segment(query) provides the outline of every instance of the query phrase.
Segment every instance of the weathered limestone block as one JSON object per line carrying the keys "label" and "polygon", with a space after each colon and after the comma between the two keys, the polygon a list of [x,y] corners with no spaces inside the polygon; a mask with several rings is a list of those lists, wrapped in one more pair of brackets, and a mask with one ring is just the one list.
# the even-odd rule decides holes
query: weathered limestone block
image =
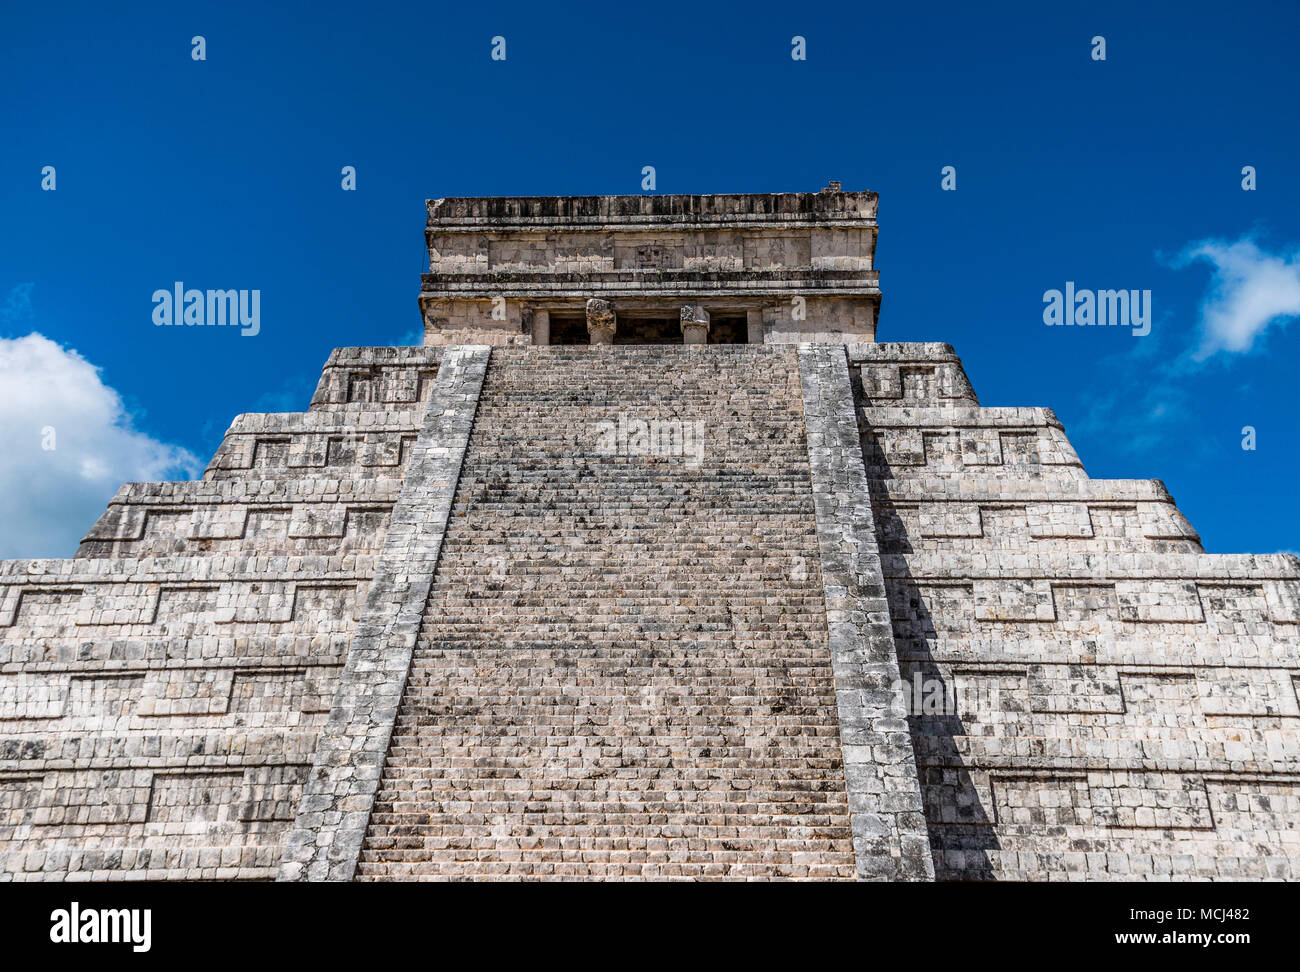
{"label": "weathered limestone block", "polygon": [[350,403],[361,404],[374,408],[426,400],[436,373],[443,348],[417,346],[384,348],[340,348],[333,351],[324,368],[311,402],[312,411],[332,408]]}
{"label": "weathered limestone block", "polygon": [[1300,580],[1273,580],[1264,585],[1271,619],[1276,623],[1300,624]]}
{"label": "weathered limestone block", "polygon": [[975,616],[978,621],[1055,621],[1055,609],[1051,586],[1046,580],[1007,580],[981,580],[974,583]]}
{"label": "weathered limestone block", "polygon": [[347,507],[319,505],[301,505],[294,508],[288,527],[288,536],[292,538],[319,537],[343,537],[348,513]]}
{"label": "weathered limestone block", "polygon": [[1194,623],[1204,621],[1205,615],[1197,586],[1194,581],[1126,580],[1117,581],[1116,585],[1121,621],[1158,623]]}
{"label": "weathered limestone block", "polygon": [[1114,666],[1098,665],[1073,665],[1042,663],[1028,666],[1028,687],[1031,709],[1035,712],[1064,714],[1103,713],[1120,713],[1124,711],[1124,701],[1118,669]]}
{"label": "weathered limestone block", "polygon": [[143,535],[147,513],[146,508],[115,504],[110,505],[108,509],[91,528],[86,535],[86,540],[100,540],[105,541],[138,539]]}
{"label": "weathered limestone block", "polygon": [[983,527],[979,508],[976,504],[962,503],[929,503],[921,505],[919,517],[919,537],[926,538],[983,537]]}
{"label": "weathered limestone block", "polygon": [[614,309],[610,302],[597,298],[589,298],[586,305],[586,316],[588,333],[592,344],[612,344],[617,325],[617,317]]}
{"label": "weathered limestone block", "polygon": [[424,325],[424,344],[428,346],[481,345],[526,345],[531,343],[531,335],[524,332],[525,299],[533,295],[527,291],[505,291],[499,279],[486,289],[467,292],[458,288],[454,296],[446,295],[439,296],[421,295],[420,304]]}
{"label": "weathered limestone block", "polygon": [[965,429],[960,432],[961,463],[968,466],[999,465],[1003,462],[1001,438],[997,429]]}
{"label": "weathered limestone block", "polygon": [[680,313],[682,334],[684,343],[688,345],[699,344],[707,344],[710,321],[710,315],[702,306],[695,304],[689,304],[682,307]]}
{"label": "weathered limestone block", "polygon": [[229,540],[242,538],[246,530],[249,512],[246,506],[231,504],[226,506],[216,506],[195,510],[191,517],[187,539],[205,540]]}
{"label": "weathered limestone block", "polygon": [[1027,510],[1029,536],[1042,539],[1061,538],[1083,538],[1093,536],[1093,526],[1087,505],[1079,503],[1048,503],[1030,505]]}
{"label": "weathered limestone block", "polygon": [[70,677],[64,673],[19,671],[15,673],[0,674],[0,729],[4,721],[57,719],[62,716],[70,691]]}
{"label": "weathered limestone block", "polygon": [[1295,718],[1300,717],[1300,702],[1297,698],[1294,673],[1288,669],[1256,668],[1198,668],[1196,674],[1202,710],[1206,716],[1249,716]]}

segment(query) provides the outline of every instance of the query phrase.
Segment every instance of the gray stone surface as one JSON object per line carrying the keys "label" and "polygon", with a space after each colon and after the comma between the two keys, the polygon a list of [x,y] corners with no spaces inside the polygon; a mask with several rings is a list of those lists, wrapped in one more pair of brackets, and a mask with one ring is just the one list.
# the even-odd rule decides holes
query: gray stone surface
{"label": "gray stone surface", "polygon": [[798,350],[826,608],[858,876],[878,880],[933,880],[934,874],[904,697],[898,688],[900,672],[890,625],[890,618],[844,348],[804,344]]}
{"label": "gray stone surface", "polygon": [[449,349],[444,356],[425,417],[375,570],[375,575],[313,763],[294,826],[286,839],[279,880],[351,880],[357,863],[442,542],[490,353],[487,347],[462,346]]}
{"label": "gray stone surface", "polygon": [[877,194],[829,189],[820,192],[731,195],[651,195],[603,197],[484,197],[429,200],[426,233],[430,272],[423,276],[419,300],[427,345],[543,343],[528,319],[539,311],[578,318],[592,297],[610,302],[624,321],[643,316],[675,319],[682,303],[698,304],[713,314],[715,325],[724,317],[746,317],[748,343],[874,341],[881,290],[875,267]]}
{"label": "gray stone surface", "polygon": [[662,346],[495,348],[357,873],[358,880],[525,879],[850,879],[856,872],[825,613],[797,356],[793,347]]}
{"label": "gray stone surface", "polygon": [[1300,848],[1294,838],[1300,809],[1300,710],[1295,689],[1300,672],[1300,574],[1293,556],[1204,555],[1196,533],[1159,480],[1091,480],[1049,409],[981,408],[951,348],[938,344],[851,345],[848,354],[859,379],[858,417],[897,652],[905,683],[925,690],[912,700],[911,726],[937,877],[944,880],[1160,880],[1297,878]]}

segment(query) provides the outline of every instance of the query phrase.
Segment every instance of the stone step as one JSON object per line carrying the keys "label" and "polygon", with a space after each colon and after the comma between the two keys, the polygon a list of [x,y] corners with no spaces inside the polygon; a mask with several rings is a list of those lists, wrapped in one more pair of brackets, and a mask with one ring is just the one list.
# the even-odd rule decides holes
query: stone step
{"label": "stone step", "polygon": [[[494,349],[358,870],[361,880],[430,876],[585,876],[852,877],[854,870],[797,360],[794,350],[748,346],[702,356],[685,348],[621,348],[592,369],[590,356],[559,349]],[[618,432],[635,420],[669,422],[699,453],[652,454]],[[664,835],[694,834],[669,849]],[[528,830],[545,826],[534,847]],[[470,820],[493,822],[474,832]]]}

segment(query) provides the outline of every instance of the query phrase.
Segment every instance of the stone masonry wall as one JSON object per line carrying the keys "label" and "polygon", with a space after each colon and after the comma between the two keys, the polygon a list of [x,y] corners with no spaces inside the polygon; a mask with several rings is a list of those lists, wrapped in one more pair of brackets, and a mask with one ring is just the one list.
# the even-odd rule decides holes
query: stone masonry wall
{"label": "stone masonry wall", "polygon": [[201,481],[125,484],[71,559],[0,562],[0,880],[465,878],[470,877],[848,877],[1059,880],[1300,877],[1300,563],[1292,556],[1209,555],[1161,482],[1091,479],[1050,409],[981,407],[952,348],[938,344],[861,344],[831,347],[761,346],[339,349],[330,357],[308,412],[237,417]]}
{"label": "stone masonry wall", "polygon": [[[264,879],[274,877],[351,641],[401,483],[398,465],[373,463],[364,449],[344,461],[313,468],[290,462],[261,464],[229,476],[184,483],[137,483],[124,486],[82,543],[75,559],[0,562],[0,880],[90,878]],[[279,419],[236,420],[223,451],[252,423],[290,429],[282,458],[306,455],[304,430],[335,429],[341,439],[384,424],[388,414],[423,406],[442,356],[437,349],[338,349],[327,364],[310,412]]]}
{"label": "stone masonry wall", "polygon": [[542,343],[532,326],[533,313],[582,315],[587,298],[600,297],[623,309],[656,310],[675,319],[684,303],[702,306],[716,316],[745,316],[754,327],[753,343],[873,341],[880,298],[879,274],[875,269],[877,195],[869,192],[845,192],[835,183],[820,192],[730,195],[648,195],[609,197],[484,197],[429,200],[426,233],[430,272],[423,276],[419,300],[427,345],[483,344],[513,346]]}
{"label": "stone masonry wall", "polygon": [[938,878],[1084,879],[1293,878],[1300,876],[1300,718],[1296,689],[1300,671],[1300,563],[1288,556],[1209,556],[1159,481],[1090,481],[1055,416],[1046,409],[981,408],[947,345],[877,344],[849,348],[858,377],[859,421],[902,675],[914,686],[912,729]]}

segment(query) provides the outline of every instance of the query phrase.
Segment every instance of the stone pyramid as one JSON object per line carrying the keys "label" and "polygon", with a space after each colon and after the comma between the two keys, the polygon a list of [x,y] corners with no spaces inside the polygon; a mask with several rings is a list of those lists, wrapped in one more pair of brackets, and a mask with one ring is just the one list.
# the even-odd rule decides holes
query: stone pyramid
{"label": "stone pyramid", "polygon": [[305,413],[238,415],[200,481],[125,484],[71,559],[0,562],[0,880],[568,878],[1181,879],[1300,877],[1300,562],[1290,556],[1208,555],[1160,481],[1090,480],[1051,409],[983,407],[949,345],[875,342],[881,295],[874,263],[877,195],[831,187],[816,194],[446,199],[429,202],[422,347],[336,349]]}

